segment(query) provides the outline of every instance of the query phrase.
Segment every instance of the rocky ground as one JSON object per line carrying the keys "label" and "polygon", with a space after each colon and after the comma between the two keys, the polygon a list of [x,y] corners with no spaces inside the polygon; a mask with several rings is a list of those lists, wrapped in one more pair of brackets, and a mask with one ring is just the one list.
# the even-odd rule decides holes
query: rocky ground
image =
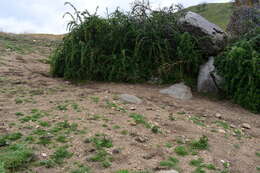
{"label": "rocky ground", "polygon": [[[228,101],[213,99],[193,92],[193,98],[185,101],[175,99],[159,92],[164,86],[141,84],[124,84],[89,82],[76,84],[60,79],[52,78],[49,74],[49,62],[48,57],[60,38],[52,36],[8,35],[1,33],[0,40],[0,169],[11,172],[64,173],[81,173],[85,172],[102,173],[159,172],[169,170],[185,173],[258,173],[260,169],[260,126],[259,115],[251,113]],[[136,96],[142,100],[136,104],[125,103],[120,99],[121,93]]]}

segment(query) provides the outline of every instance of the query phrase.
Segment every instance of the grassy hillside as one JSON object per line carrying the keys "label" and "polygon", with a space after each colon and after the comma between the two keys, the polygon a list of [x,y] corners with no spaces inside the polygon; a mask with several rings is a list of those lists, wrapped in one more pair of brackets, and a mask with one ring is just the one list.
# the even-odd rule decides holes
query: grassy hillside
{"label": "grassy hillside", "polygon": [[230,3],[210,3],[206,5],[205,10],[203,10],[203,11],[199,9],[199,5],[191,7],[188,9],[190,10],[197,13],[201,15],[210,21],[220,26],[221,28],[226,29],[232,10],[232,4]]}

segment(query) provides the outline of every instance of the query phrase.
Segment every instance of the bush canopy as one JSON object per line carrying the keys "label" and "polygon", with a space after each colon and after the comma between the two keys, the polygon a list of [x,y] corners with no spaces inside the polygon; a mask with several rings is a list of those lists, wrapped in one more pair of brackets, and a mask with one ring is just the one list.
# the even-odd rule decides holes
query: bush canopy
{"label": "bush canopy", "polygon": [[76,80],[112,81],[119,82],[144,82],[153,79],[159,79],[163,82],[176,82],[185,81],[188,83],[195,83],[202,59],[202,55],[197,47],[197,41],[190,34],[182,32],[177,23],[177,18],[183,14],[180,12],[176,13],[176,7],[165,8],[158,10],[151,10],[149,3],[139,2],[135,2],[129,12],[123,12],[118,9],[111,13],[107,14],[106,18],[98,16],[96,13],[92,15],[87,11],[79,12],[69,3],[75,10],[75,15],[68,14],[74,19],[67,25],[70,31],[64,38],[62,43],[54,52],[51,56],[52,63],[51,66],[51,73],[56,77],[63,77],[67,79]]}

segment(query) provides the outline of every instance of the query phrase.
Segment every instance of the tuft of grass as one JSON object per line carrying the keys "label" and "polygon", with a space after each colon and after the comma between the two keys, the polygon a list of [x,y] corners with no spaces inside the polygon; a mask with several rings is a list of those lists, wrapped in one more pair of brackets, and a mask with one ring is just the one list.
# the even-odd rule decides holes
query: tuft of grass
{"label": "tuft of grass", "polygon": [[22,144],[14,144],[16,145],[11,145],[7,147],[0,150],[0,163],[2,163],[5,170],[17,170],[21,168],[26,168],[26,167],[29,163],[33,161],[34,155],[33,151]]}
{"label": "tuft of grass", "polygon": [[202,162],[203,164],[204,159],[203,158],[199,158],[195,160],[191,160],[190,163],[190,165],[197,167],[201,166]]}
{"label": "tuft of grass", "polygon": [[143,115],[134,113],[132,113],[131,112],[130,117],[134,119],[135,123],[139,124],[143,124],[146,128],[151,128],[152,127],[150,123],[148,123]]}
{"label": "tuft of grass", "polygon": [[90,141],[94,144],[97,149],[105,148],[109,148],[113,147],[113,145],[112,140],[107,137],[106,135],[102,134],[96,134],[96,136],[91,138]]}
{"label": "tuft of grass", "polygon": [[178,159],[173,157],[169,157],[168,160],[162,161],[160,162],[160,166],[166,167],[172,169],[172,168],[175,169],[177,168],[177,163],[178,165],[179,161]]}
{"label": "tuft of grass", "polygon": [[185,146],[177,146],[174,151],[175,151],[176,154],[180,156],[185,156],[189,154],[189,153],[186,148]]}
{"label": "tuft of grass", "polygon": [[192,117],[188,119],[190,120],[195,124],[199,125],[200,126],[205,126],[205,124],[204,124],[202,119],[201,118],[196,116],[192,116]]}
{"label": "tuft of grass", "polygon": [[67,147],[59,147],[53,154],[52,156],[51,154],[51,158],[54,162],[54,163],[58,164],[62,164],[63,163],[65,159],[71,158],[73,155],[73,153],[69,152],[67,149]]}
{"label": "tuft of grass", "polygon": [[260,152],[256,152],[256,154],[255,152],[256,156],[260,157]]}
{"label": "tuft of grass", "polygon": [[80,167],[69,172],[72,173],[91,173],[91,169],[89,167],[82,165],[80,166],[78,166]]}
{"label": "tuft of grass", "polygon": [[224,128],[225,129],[230,129],[230,127],[228,123],[223,121],[216,121],[215,123],[219,126]]}
{"label": "tuft of grass", "polygon": [[200,150],[204,150],[208,149],[209,145],[208,142],[208,140],[207,136],[202,136],[199,140],[195,140],[190,143],[191,148],[193,149]]}

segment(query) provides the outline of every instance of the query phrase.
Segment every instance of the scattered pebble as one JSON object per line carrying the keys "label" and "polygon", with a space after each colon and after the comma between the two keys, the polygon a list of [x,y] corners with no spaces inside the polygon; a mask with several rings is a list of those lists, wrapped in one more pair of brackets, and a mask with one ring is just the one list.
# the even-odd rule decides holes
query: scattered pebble
{"label": "scattered pebble", "polygon": [[148,138],[144,137],[136,137],[135,139],[137,142],[144,143],[148,141]]}
{"label": "scattered pebble", "polygon": [[136,108],[135,107],[131,107],[130,110],[136,110]]}
{"label": "scattered pebble", "polygon": [[215,116],[216,118],[221,119],[222,117],[222,115],[220,113],[216,113]]}
{"label": "scattered pebble", "polygon": [[222,129],[218,129],[218,132],[221,133],[226,133],[226,131]]}
{"label": "scattered pebble", "polygon": [[41,153],[42,158],[43,157],[47,157],[47,154],[45,153]]}
{"label": "scattered pebble", "polygon": [[113,149],[112,152],[114,154],[118,154],[122,151],[119,149]]}
{"label": "scattered pebble", "polygon": [[243,123],[242,126],[243,128],[247,129],[251,129],[251,126],[247,123]]}

